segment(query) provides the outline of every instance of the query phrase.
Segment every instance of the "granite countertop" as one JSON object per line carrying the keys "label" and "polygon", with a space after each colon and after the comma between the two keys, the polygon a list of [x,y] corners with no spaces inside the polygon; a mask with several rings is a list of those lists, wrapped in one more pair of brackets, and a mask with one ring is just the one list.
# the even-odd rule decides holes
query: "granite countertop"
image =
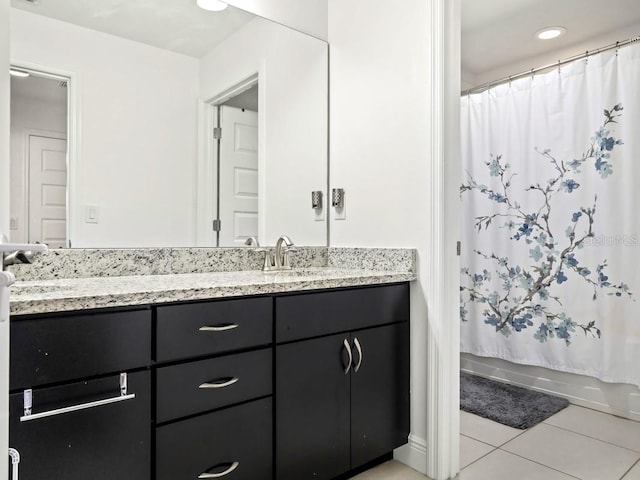
{"label": "granite countertop", "polygon": [[55,312],[110,307],[153,304],[169,302],[308,290],[401,282],[415,280],[415,273],[378,270],[317,267],[289,271],[265,272],[257,270],[226,272],[79,278],[16,282],[11,288],[10,301],[10,314],[15,315]]}

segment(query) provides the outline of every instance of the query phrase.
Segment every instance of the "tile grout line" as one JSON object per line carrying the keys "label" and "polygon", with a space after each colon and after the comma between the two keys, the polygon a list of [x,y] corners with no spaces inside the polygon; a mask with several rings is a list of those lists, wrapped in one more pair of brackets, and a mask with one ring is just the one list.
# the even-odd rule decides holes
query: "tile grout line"
{"label": "tile grout line", "polygon": [[470,435],[462,433],[460,433],[460,435],[475,441],[482,443],[495,449],[500,447],[491,444],[485,441],[475,438]]}
{"label": "tile grout line", "polygon": [[460,435],[470,439],[486,445],[491,447],[493,449],[488,452],[484,454],[460,469],[460,473],[465,469],[483,458],[496,451],[499,448],[492,445],[464,434],[460,434]]}
{"label": "tile grout line", "polygon": [[[632,418],[624,417],[624,416],[589,407],[576,404],[570,402],[566,408],[559,411],[542,421],[542,423],[546,423],[547,421],[555,416],[560,414],[567,409],[574,407],[577,409],[581,409],[596,413],[612,417],[620,420],[632,422],[640,425],[640,420],[636,420]],[[631,414],[635,412],[629,412]]]}
{"label": "tile grout line", "polygon": [[624,480],[624,479],[635,466],[640,465],[640,457],[634,464],[630,466],[628,470],[620,477],[620,480]]}
{"label": "tile grout line", "polygon": [[616,447],[626,450],[633,453],[637,454],[640,460],[640,451],[626,447],[589,435],[569,429],[564,427],[558,426],[551,424],[545,423],[545,425],[551,427],[563,430],[572,433],[594,440]]}
{"label": "tile grout line", "polygon": [[550,466],[542,463],[538,461],[525,457],[519,454],[498,448],[497,450],[499,450],[505,453],[513,455],[539,465],[567,476],[579,480],[583,480],[571,474]]}

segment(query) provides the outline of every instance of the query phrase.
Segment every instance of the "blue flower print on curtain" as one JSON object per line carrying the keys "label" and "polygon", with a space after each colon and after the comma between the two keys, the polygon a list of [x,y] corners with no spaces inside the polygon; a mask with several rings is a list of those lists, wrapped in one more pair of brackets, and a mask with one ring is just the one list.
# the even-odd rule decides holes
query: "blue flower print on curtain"
{"label": "blue flower print on curtain", "polygon": [[[587,282],[593,289],[593,301],[601,291],[608,295],[633,297],[628,286],[622,282],[615,283],[606,273],[607,260],[595,265],[584,265],[580,259],[579,251],[588,239],[595,236],[597,195],[591,205],[578,205],[567,219],[559,222],[554,206],[561,202],[565,206],[571,202],[572,194],[581,188],[580,173],[591,163],[602,179],[606,180],[613,172],[611,153],[624,142],[615,138],[609,129],[622,114],[623,108],[620,103],[609,110],[604,110],[604,122],[595,134],[582,157],[567,162],[556,159],[549,150],[537,151],[542,158],[546,159],[553,175],[546,183],[530,184],[524,192],[513,192],[511,182],[516,174],[500,155],[494,156],[486,164],[491,177],[496,177],[496,189],[478,183],[471,177],[461,188],[461,195],[479,194],[500,206],[492,213],[475,217],[475,224],[478,234],[484,229],[502,228],[516,247],[528,252],[529,265],[513,265],[508,256],[493,252],[474,250],[475,254],[490,262],[495,268],[474,273],[467,267],[462,267],[460,316],[462,321],[469,321],[467,307],[470,301],[487,306],[482,313],[484,323],[505,336],[531,330],[534,338],[541,342],[560,338],[568,347],[574,332],[580,331],[600,339],[601,333],[595,321],[579,324],[562,311],[562,299],[556,288],[566,282]],[[517,194],[537,196],[537,208],[527,211],[518,201]],[[564,231],[556,231],[559,224],[563,225]],[[493,280],[499,280],[497,291]]]}

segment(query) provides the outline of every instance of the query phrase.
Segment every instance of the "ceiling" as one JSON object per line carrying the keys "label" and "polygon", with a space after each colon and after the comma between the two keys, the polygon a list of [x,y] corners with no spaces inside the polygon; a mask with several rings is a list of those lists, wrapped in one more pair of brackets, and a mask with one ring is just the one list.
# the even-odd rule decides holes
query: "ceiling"
{"label": "ceiling", "polygon": [[[640,26],[640,0],[462,0],[462,71],[475,76],[508,65],[514,64],[524,59],[536,57],[556,51],[564,51],[574,46],[578,47],[594,37],[604,37],[636,25]],[[533,36],[536,32],[547,26],[565,26],[568,32],[563,36],[549,41],[540,41]],[[616,38],[623,41],[628,37]],[[581,49],[572,54],[582,53]],[[640,35],[640,29],[634,35]],[[534,64],[532,68],[540,65]]]}
{"label": "ceiling", "polygon": [[201,57],[213,49],[230,35],[256,17],[251,14],[231,6],[221,12],[208,12],[197,7],[195,0],[36,0],[35,3],[25,0],[11,0],[12,7],[60,20],[197,58]]}
{"label": "ceiling", "polygon": [[[590,39],[611,34],[619,30],[640,24],[640,0],[462,0],[462,71],[473,77],[531,58],[555,51],[564,51],[573,46],[580,46]],[[222,12],[207,12],[198,8],[194,0],[34,0],[10,0],[13,7],[43,15],[197,58],[201,57],[213,49],[226,38],[255,17],[251,14],[231,6]],[[563,37],[545,42],[535,39],[534,33],[549,25],[562,25],[569,31]]]}

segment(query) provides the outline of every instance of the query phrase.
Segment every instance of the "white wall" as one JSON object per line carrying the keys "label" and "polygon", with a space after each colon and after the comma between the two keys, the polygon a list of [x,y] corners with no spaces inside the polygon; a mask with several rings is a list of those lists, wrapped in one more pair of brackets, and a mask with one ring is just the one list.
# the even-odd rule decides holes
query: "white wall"
{"label": "white wall", "polygon": [[[71,83],[71,90],[79,87],[81,136],[77,160],[71,166],[71,178],[78,186],[72,197],[72,247],[119,247],[186,246],[195,244],[195,184],[198,78],[198,60],[15,9],[11,9],[11,57],[13,62],[34,64],[74,73],[76,81]],[[84,223],[85,205],[97,205],[99,209],[99,224]]]}
{"label": "white wall", "polygon": [[266,234],[259,240],[266,245],[273,245],[281,234],[288,234],[297,245],[326,245],[326,222],[316,221],[314,212],[311,208],[311,191],[316,190],[326,191],[327,165],[327,81],[328,49],[326,43],[264,19],[256,18],[229,38],[201,60],[200,91],[203,102],[210,99],[255,73],[259,73],[259,129],[264,150],[261,154],[259,170],[263,180],[259,187],[260,207],[260,222]]}
{"label": "white wall", "polygon": [[[9,93],[10,89],[8,71],[10,63],[9,56],[9,0],[0,0],[0,67],[5,74],[0,75],[0,234],[8,232],[9,224],[9,120],[10,111],[9,107],[10,97]],[[0,327],[0,452],[7,452],[9,447],[8,440],[9,360],[9,322],[1,322]],[[0,479],[7,479],[8,465],[8,455],[4,454],[0,456]]]}
{"label": "white wall", "polygon": [[[10,217],[18,219],[18,230],[11,230],[9,237],[12,242],[22,243],[28,241],[27,229],[28,219],[27,201],[26,197],[28,181],[27,157],[28,151],[27,143],[29,133],[55,134],[57,138],[66,138],[67,130],[67,107],[66,102],[61,102],[54,98],[37,98],[17,95],[12,92],[11,98],[10,153],[11,162]],[[58,83],[51,78],[50,82]],[[13,79],[13,83],[21,79]]]}
{"label": "white wall", "polygon": [[227,3],[255,14],[291,27],[300,31],[324,40],[328,40],[328,23],[327,0],[229,0]]}
{"label": "white wall", "polygon": [[[457,225],[456,199],[459,180],[454,178],[453,189],[446,189],[442,159],[447,157],[455,173],[460,159],[445,143],[447,134],[455,139],[457,130],[455,102],[459,93],[459,40],[455,37],[459,29],[459,2],[447,0],[405,0],[398,9],[383,0],[329,0],[330,83],[330,188],[345,188],[346,220],[330,220],[330,242],[332,247],[412,247],[418,249],[418,279],[411,289],[411,444],[396,453],[396,457],[435,479],[449,478],[457,473],[458,416],[457,397],[457,326],[458,316],[456,279],[458,274],[455,244]],[[442,214],[445,202],[454,209],[447,222]],[[451,54],[445,54],[445,42],[453,42]],[[447,32],[452,36],[446,39],[441,35]]]}

